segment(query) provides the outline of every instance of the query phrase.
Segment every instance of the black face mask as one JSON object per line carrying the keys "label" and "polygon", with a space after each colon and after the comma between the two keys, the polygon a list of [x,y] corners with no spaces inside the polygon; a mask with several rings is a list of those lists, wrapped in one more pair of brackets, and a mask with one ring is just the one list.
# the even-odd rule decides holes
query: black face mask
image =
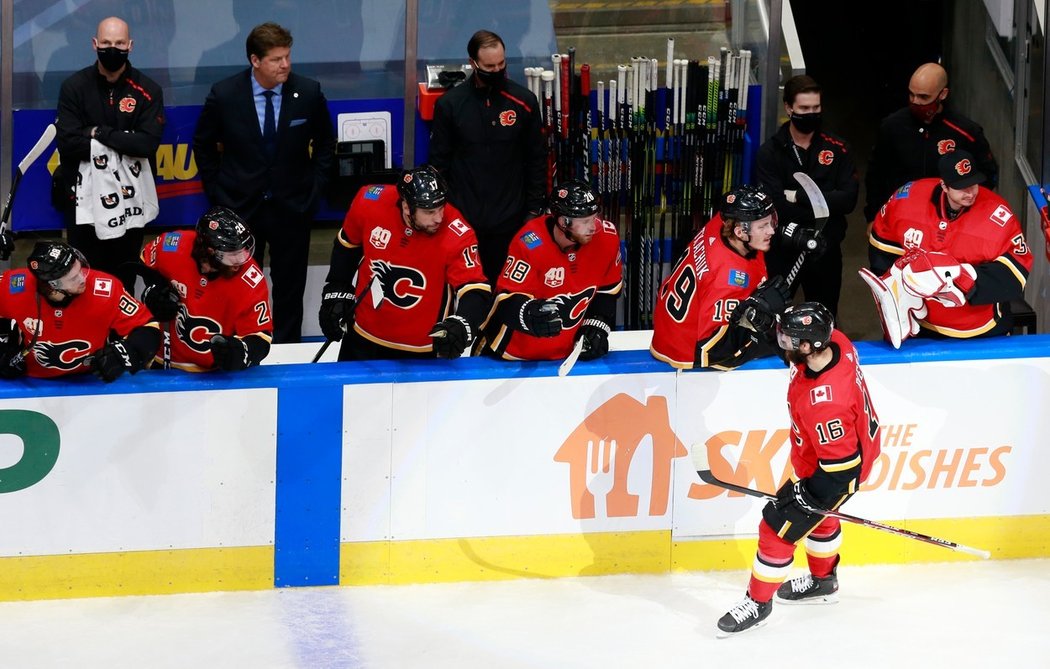
{"label": "black face mask", "polygon": [[798,114],[793,113],[790,117],[790,121],[793,127],[799,132],[803,134],[808,134],[813,133],[819,130],[821,125],[822,115],[821,111],[816,113]]}
{"label": "black face mask", "polygon": [[125,49],[123,50],[116,47],[104,47],[96,50],[98,60],[105,71],[112,73],[116,73],[128,62],[129,50]]}
{"label": "black face mask", "polygon": [[506,68],[494,71],[486,71],[479,69],[474,70],[475,75],[480,83],[484,86],[493,89],[502,89],[506,80]]}

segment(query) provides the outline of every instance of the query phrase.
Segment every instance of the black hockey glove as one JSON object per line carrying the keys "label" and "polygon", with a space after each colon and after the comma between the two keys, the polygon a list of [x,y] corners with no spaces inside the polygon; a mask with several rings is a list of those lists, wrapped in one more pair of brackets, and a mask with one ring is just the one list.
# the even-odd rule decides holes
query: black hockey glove
{"label": "black hockey glove", "polygon": [[808,252],[812,258],[819,258],[827,249],[827,240],[815,230],[792,222],[784,226],[779,233],[785,246],[797,252]]}
{"label": "black hockey glove", "polygon": [[344,284],[328,283],[322,291],[322,300],[319,312],[319,323],[326,340],[339,342],[345,333],[352,325],[356,301],[352,289]]}
{"label": "black hockey glove", "polygon": [[25,355],[22,349],[23,341],[22,335],[13,319],[0,319],[0,378],[13,379],[24,375],[26,371]]}
{"label": "black hockey glove", "polygon": [[790,298],[790,292],[782,277],[777,276],[768,280],[749,297],[738,305],[731,314],[730,319],[731,325],[742,327],[758,333],[764,333],[774,326],[776,314],[782,310]]}
{"label": "black hockey glove", "polygon": [[609,334],[611,329],[609,325],[598,319],[587,319],[583,321],[576,338],[584,341],[579,359],[584,361],[596,359],[607,354],[609,350]]}
{"label": "black hockey glove", "polygon": [[805,484],[806,479],[800,479],[792,484],[783,486],[778,492],[778,496],[776,504],[778,508],[784,510],[793,505],[806,514],[819,514],[821,511],[821,504],[811,494],[808,490]]}
{"label": "black hockey glove", "polygon": [[433,339],[433,349],[438,358],[456,358],[460,357],[473,340],[472,330],[468,321],[461,316],[453,315],[435,324],[429,334]]}
{"label": "black hockey glove", "polygon": [[555,337],[562,331],[562,320],[559,306],[556,302],[536,299],[532,299],[524,303],[519,312],[519,323],[522,330],[529,334],[539,337]]}
{"label": "black hockey glove", "polygon": [[141,295],[141,299],[156,320],[163,322],[171,321],[178,315],[181,304],[181,299],[177,290],[169,283],[147,285]]}
{"label": "black hockey glove", "polygon": [[127,346],[123,340],[115,340],[109,342],[99,349],[90,359],[89,365],[92,372],[99,378],[107,383],[114,381],[126,372],[133,374],[142,369],[144,363],[136,350]]}
{"label": "black hockey glove", "polygon": [[0,233],[0,261],[5,261],[9,259],[15,248],[14,237],[12,233],[5,227]]}
{"label": "black hockey glove", "polygon": [[225,371],[238,371],[246,369],[250,364],[248,347],[241,339],[233,336],[216,335],[211,338],[211,350],[216,367]]}

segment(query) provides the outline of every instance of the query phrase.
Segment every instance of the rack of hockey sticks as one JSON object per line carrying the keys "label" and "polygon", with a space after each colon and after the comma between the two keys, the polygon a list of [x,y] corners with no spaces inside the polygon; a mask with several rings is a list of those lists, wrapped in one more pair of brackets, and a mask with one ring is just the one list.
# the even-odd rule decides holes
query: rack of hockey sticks
{"label": "rack of hockey sticks", "polygon": [[575,50],[552,55],[551,69],[525,68],[527,84],[539,101],[548,155],[548,187],[573,177],[590,183],[602,202],[602,216],[616,224],[624,247],[625,281],[623,326],[627,329],[650,329],[657,288],[694,234],[713,214],[722,192],[742,183],[750,61],[750,52],[721,49],[720,56],[698,61],[674,57],[674,38],[668,39],[666,58],[662,67],[657,58],[633,57],[629,64],[617,65],[616,78],[596,81],[593,91],[591,65],[576,66]]}

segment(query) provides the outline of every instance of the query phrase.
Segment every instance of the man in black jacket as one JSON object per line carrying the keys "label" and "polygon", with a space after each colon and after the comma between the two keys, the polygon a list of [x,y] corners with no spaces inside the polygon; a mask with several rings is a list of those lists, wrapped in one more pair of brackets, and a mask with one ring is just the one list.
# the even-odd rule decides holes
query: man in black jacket
{"label": "man in black jacket", "polygon": [[939,176],[938,163],[943,155],[959,149],[972,153],[976,161],[975,168],[986,176],[985,186],[994,190],[998,183],[998,166],[981,126],[947,106],[949,90],[947,72],[938,63],[927,63],[920,66],[911,77],[908,87],[909,105],[883,118],[869,162],[866,178],[867,201],[864,210],[866,222],[871,223],[880,209],[898,188],[908,182],[922,178]]}
{"label": "man in black jacket", "polygon": [[449,185],[451,202],[460,210],[477,233],[480,259],[487,279],[493,286],[503,269],[510,240],[526,221],[542,213],[546,194],[546,146],[542,138],[540,114],[536,98],[529,90],[506,77],[505,47],[501,37],[483,29],[474,34],[467,45],[473,73],[465,82],[446,92],[437,102],[430,137],[429,162],[442,173]]}
{"label": "man in black jacket", "polygon": [[247,222],[256,240],[255,257],[261,266],[269,245],[273,303],[274,343],[300,342],[309,252],[311,222],[328,180],[333,162],[335,139],[327,102],[317,81],[291,73],[290,55],[292,40],[290,32],[275,23],[265,23],[255,27],[245,41],[250,68],[214,84],[206,100],[193,138],[195,158],[209,203],[230,208]]}
{"label": "man in black jacket", "polygon": [[63,216],[68,243],[83,253],[93,268],[116,275],[130,291],[134,285],[135,273],[122,264],[137,261],[144,238],[144,228],[126,228],[124,234],[112,239],[99,240],[93,225],[76,225],[75,184],[80,163],[90,158],[93,139],[121,154],[147,159],[154,175],[156,171],[156,155],[165,122],[162,91],[159,85],[131,66],[128,60],[133,45],[128,24],[120,18],[110,17],[100,22],[92,42],[97,56],[96,62],[70,76],[62,83],[58,100],[56,141],[61,163],[53,177],[53,204]]}
{"label": "man in black jacket", "polygon": [[[761,146],[756,157],[756,179],[773,198],[782,226],[793,223],[812,229],[816,223],[811,205],[793,174],[800,171],[811,177],[824,195],[830,214],[821,234],[827,242],[822,253],[811,253],[802,268],[795,286],[801,285],[806,300],[820,302],[836,315],[842,280],[842,258],[841,245],[846,233],[846,217],[856,206],[859,187],[857,172],[850,147],[843,139],[821,128],[821,88],[815,80],[805,74],[788,79],[784,87],[784,106],[789,118],[768,141]],[[786,276],[797,257],[798,250],[776,242],[765,257],[770,276]]]}

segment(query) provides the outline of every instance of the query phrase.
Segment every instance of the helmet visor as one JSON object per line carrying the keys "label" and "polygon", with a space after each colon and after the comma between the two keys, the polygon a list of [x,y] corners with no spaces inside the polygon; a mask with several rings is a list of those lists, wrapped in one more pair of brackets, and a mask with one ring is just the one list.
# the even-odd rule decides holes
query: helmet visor
{"label": "helmet visor", "polygon": [[60,278],[48,281],[48,285],[53,289],[68,294],[78,294],[82,292],[85,287],[88,269],[87,265],[76,260],[68,272]]}
{"label": "helmet visor", "polygon": [[794,351],[798,350],[801,342],[799,338],[791,336],[783,332],[778,325],[776,332],[777,342],[781,349],[787,351]]}
{"label": "helmet visor", "polygon": [[247,263],[252,256],[254,249],[254,242],[247,247],[233,251],[225,251],[213,250],[213,256],[216,261],[226,267],[239,267]]}

